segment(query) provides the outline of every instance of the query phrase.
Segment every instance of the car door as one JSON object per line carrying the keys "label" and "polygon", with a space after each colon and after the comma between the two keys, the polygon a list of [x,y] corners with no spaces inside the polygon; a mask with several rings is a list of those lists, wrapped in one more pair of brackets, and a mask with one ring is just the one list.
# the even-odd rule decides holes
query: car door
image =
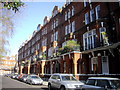
{"label": "car door", "polygon": [[27,81],[29,84],[30,82],[30,80],[31,76],[28,76]]}
{"label": "car door", "polygon": [[56,81],[55,82],[56,88],[60,88],[61,84],[60,76],[58,75],[56,75]]}
{"label": "car door", "polygon": [[50,80],[51,86],[54,88],[56,88],[56,75],[53,75]]}
{"label": "car door", "polygon": [[97,80],[96,86],[98,86],[104,88],[108,90],[111,90],[110,87],[109,81],[108,80],[104,80],[100,79],[101,80]]}

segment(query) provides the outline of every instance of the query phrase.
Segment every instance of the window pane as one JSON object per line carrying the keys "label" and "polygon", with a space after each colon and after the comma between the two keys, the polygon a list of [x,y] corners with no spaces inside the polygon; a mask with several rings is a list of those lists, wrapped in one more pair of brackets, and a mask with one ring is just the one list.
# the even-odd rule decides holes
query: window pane
{"label": "window pane", "polygon": [[86,84],[89,85],[95,85],[95,80],[88,80]]}
{"label": "window pane", "polygon": [[88,11],[85,15],[85,24],[89,24],[90,20],[89,22],[89,14]]}
{"label": "window pane", "polygon": [[91,22],[95,20],[94,10],[91,10],[90,13],[90,17],[91,19],[90,18]]}
{"label": "window pane", "polygon": [[96,8],[96,19],[99,19],[100,17],[100,6],[99,4]]}

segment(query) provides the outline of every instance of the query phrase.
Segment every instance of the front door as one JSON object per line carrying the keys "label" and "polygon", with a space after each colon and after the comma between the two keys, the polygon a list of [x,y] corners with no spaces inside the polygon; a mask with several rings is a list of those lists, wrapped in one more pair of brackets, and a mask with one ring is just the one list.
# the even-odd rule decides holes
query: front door
{"label": "front door", "polygon": [[102,73],[105,74],[109,74],[109,67],[108,56],[102,56]]}

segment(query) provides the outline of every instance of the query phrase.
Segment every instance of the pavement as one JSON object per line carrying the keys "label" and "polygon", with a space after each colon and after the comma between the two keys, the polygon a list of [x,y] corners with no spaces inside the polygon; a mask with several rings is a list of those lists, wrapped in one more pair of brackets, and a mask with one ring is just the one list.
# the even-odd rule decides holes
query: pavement
{"label": "pavement", "polygon": [[[8,77],[2,77],[2,80],[1,80],[2,82],[1,83],[2,83],[2,88],[8,88],[8,89],[11,88],[10,90],[15,90],[16,89],[16,90],[20,90],[22,88],[24,90],[30,89],[30,90],[47,90],[48,89],[48,86],[47,86],[48,85],[48,82],[47,81],[43,81],[43,85],[30,85],[23,82],[20,82],[21,81],[15,80],[15,79],[12,79]],[[18,89],[19,87],[20,89]],[[17,89],[16,88],[17,88]]]}

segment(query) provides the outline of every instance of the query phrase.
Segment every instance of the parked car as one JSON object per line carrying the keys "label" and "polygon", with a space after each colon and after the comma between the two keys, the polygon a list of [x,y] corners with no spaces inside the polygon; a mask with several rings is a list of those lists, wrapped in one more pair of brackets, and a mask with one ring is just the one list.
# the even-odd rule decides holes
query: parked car
{"label": "parked car", "polygon": [[18,74],[14,74],[10,77],[13,79],[15,79],[17,75]]}
{"label": "parked car", "polygon": [[5,74],[4,77],[10,77],[11,74]]}
{"label": "parked car", "polygon": [[15,78],[16,79],[18,80],[20,75],[21,74],[17,74]]}
{"label": "parked car", "polygon": [[22,76],[26,74],[21,74],[18,76],[18,80],[22,81],[21,80],[21,78],[24,77]]}
{"label": "parked car", "polygon": [[80,89],[83,84],[84,86],[84,83],[83,83],[78,80],[71,74],[55,74],[51,75],[50,79],[48,81],[48,89],[51,90],[53,89],[51,88],[56,88],[61,90],[74,89]]}
{"label": "parked car", "polygon": [[26,78],[27,79],[29,75],[27,73],[26,75],[23,75],[22,79],[21,77],[21,81],[26,82]]}
{"label": "parked car", "polygon": [[33,84],[37,84],[42,85],[43,83],[43,81],[39,76],[35,75],[29,75],[26,80],[26,83],[28,83],[32,85]]}
{"label": "parked car", "polygon": [[88,80],[86,81],[86,85],[98,86],[99,87],[106,89],[113,90],[120,89],[120,79],[116,78],[102,77],[92,77],[88,78]]}

